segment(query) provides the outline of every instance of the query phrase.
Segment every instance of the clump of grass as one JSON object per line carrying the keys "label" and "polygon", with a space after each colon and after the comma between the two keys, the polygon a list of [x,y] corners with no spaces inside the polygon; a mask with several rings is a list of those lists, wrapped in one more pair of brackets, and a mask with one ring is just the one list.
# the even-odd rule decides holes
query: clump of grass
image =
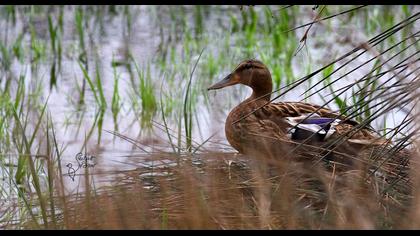
{"label": "clump of grass", "polygon": [[63,26],[63,11],[61,7],[60,15],[58,17],[57,23],[54,27],[53,22],[51,15],[48,15],[48,22],[51,46],[53,57],[52,63],[50,71],[50,89],[52,89],[52,87],[56,86],[57,81],[57,77],[61,70],[62,52],[62,47],[61,38],[60,36],[62,32]]}
{"label": "clump of grass", "polygon": [[11,56],[9,51],[7,47],[1,42],[0,43],[0,47],[2,58],[1,62],[2,70],[4,71],[8,71],[10,70],[11,60]]}
{"label": "clump of grass", "polygon": [[[85,45],[85,35],[84,37],[85,28],[83,23],[84,21],[84,13],[83,9],[80,5],[75,11],[75,14],[74,19],[76,28],[79,38],[79,43],[80,51],[81,51],[78,58],[79,60],[79,64],[81,63],[83,64],[86,71],[88,71],[88,66],[87,53]],[[80,105],[84,104],[86,82],[86,81],[87,80],[83,80],[82,83],[82,89],[80,90],[79,103]]]}
{"label": "clump of grass", "polygon": [[140,69],[136,62],[132,59],[134,62],[135,67],[139,81],[138,90],[136,90],[136,94],[138,95],[141,100],[141,127],[147,127],[151,128],[151,121],[157,109],[157,104],[153,85],[151,75],[150,69],[150,65],[147,65],[146,71]]}
{"label": "clump of grass", "polygon": [[84,57],[86,56],[85,37],[84,31],[85,33],[84,16],[84,11],[82,7],[78,7],[75,12],[75,18],[74,16],[76,29],[79,37],[79,43],[82,53],[79,58],[84,58],[82,59],[86,60]]}
{"label": "clump of grass", "polygon": [[201,34],[202,36],[204,26],[203,23],[202,9],[203,7],[199,5],[196,5],[194,11],[195,9],[194,13],[195,31],[195,37],[198,39],[200,39]]}
{"label": "clump of grass", "polygon": [[95,120],[89,133],[88,138],[92,133],[92,132],[97,125],[98,131],[98,140],[97,142],[99,146],[101,138],[102,131],[102,127],[104,115],[107,107],[107,104],[103,89],[100,72],[100,69],[97,61],[96,68],[95,77],[95,81],[96,83],[94,84],[91,78],[88,73],[87,68],[83,66],[81,62],[79,60],[79,65],[83,73],[84,79],[83,81],[87,81],[88,84],[92,92],[98,107],[99,108],[95,116]]}
{"label": "clump of grass", "polygon": [[122,105],[120,100],[119,89],[119,85],[118,87],[119,81],[119,75],[117,75],[116,67],[114,65],[113,69],[114,73],[114,83],[113,94],[112,98],[111,109],[113,117],[114,123],[114,128],[117,132],[118,130],[118,122],[117,117],[118,119],[118,114],[120,111]]}
{"label": "clump of grass", "polygon": [[[12,133],[12,141],[6,155],[2,155],[2,160],[11,154],[9,166],[7,169],[2,164],[1,173],[7,173],[6,181],[10,184],[7,186],[2,185],[1,191],[4,198],[7,189],[11,190],[8,194],[9,199],[17,198],[18,210],[14,212],[9,212],[8,220],[13,222],[19,213],[20,225],[24,225],[29,219],[31,227],[38,228],[51,228],[55,226],[55,217],[54,204],[51,198],[53,189],[52,182],[53,174],[52,174],[54,162],[52,156],[40,153],[40,146],[47,142],[47,150],[51,145],[48,134],[46,142],[38,139],[44,132],[49,132],[49,123],[45,129],[45,116],[48,100],[38,109],[34,96],[25,89],[24,76],[20,76],[15,98],[11,101],[10,94],[5,93],[2,97],[4,103],[1,110],[4,114],[4,119],[13,124]],[[3,137],[10,131],[2,129],[8,127],[2,127],[0,140],[4,143]],[[46,165],[43,164],[44,160],[47,161]],[[40,112],[37,117],[35,113]],[[13,157],[16,153],[16,159]],[[2,146],[2,149],[7,147]]]}
{"label": "clump of grass", "polygon": [[95,74],[96,83],[96,87],[92,80],[89,74],[88,73],[87,68],[82,65],[83,64],[79,62],[80,69],[82,70],[84,78],[87,82],[92,92],[95,99],[96,103],[100,109],[104,111],[106,109],[107,105],[103,90],[102,83],[100,78],[100,74],[99,69],[98,67]]}

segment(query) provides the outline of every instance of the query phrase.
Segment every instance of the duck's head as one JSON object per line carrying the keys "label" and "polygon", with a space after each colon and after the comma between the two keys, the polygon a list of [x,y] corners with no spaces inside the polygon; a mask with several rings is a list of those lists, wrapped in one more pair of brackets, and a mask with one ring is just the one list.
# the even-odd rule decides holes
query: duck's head
{"label": "duck's head", "polygon": [[259,96],[267,94],[272,91],[272,81],[270,72],[266,66],[262,62],[258,60],[245,60],[240,63],[233,72],[226,76],[225,78],[209,87],[208,90],[214,90],[219,89],[233,85],[237,84],[241,84],[246,85],[252,88],[254,96]]}

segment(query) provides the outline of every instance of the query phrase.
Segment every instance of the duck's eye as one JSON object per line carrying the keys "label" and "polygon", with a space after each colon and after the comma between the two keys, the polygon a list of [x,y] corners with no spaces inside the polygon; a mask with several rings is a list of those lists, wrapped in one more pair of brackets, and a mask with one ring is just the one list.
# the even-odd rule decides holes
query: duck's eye
{"label": "duck's eye", "polygon": [[248,69],[252,68],[252,65],[250,64],[246,64],[244,68],[247,69]]}

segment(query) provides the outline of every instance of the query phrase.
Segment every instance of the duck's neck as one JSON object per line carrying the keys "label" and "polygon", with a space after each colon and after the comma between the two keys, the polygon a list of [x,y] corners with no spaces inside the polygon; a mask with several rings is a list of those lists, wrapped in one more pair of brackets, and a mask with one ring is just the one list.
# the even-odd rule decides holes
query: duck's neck
{"label": "duck's neck", "polygon": [[252,95],[247,99],[254,100],[256,100],[269,101],[271,97],[271,89],[270,91],[266,90],[268,91],[263,91],[257,90],[259,91],[253,90],[253,91]]}
{"label": "duck's neck", "polygon": [[266,102],[270,100],[271,96],[272,88],[271,77],[270,80],[266,83],[260,83],[255,85],[253,84],[249,85],[249,87],[251,87],[253,91],[251,95],[247,100],[250,101],[262,101]]}

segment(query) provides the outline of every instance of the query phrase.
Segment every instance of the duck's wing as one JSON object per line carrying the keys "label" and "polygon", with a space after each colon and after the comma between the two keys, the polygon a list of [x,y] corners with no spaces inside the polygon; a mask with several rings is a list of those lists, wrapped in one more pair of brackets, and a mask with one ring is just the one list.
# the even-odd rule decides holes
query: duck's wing
{"label": "duck's wing", "polygon": [[271,103],[266,105],[259,110],[255,115],[260,119],[267,119],[271,120],[281,126],[286,125],[285,122],[289,124],[293,123],[293,125],[300,124],[306,124],[301,127],[309,127],[313,126],[332,123],[336,121],[342,124],[348,124],[352,126],[358,125],[359,123],[353,120],[349,119],[345,116],[326,108],[321,107],[317,105],[301,102],[280,102],[278,103]]}
{"label": "duck's wing", "polygon": [[261,112],[269,118],[282,117],[300,117],[304,115],[312,114],[319,117],[324,118],[340,119],[342,121],[349,124],[356,125],[359,123],[349,119],[345,116],[331,110],[327,108],[324,108],[320,106],[308,103],[300,102],[280,102],[278,103],[270,103],[263,107]]}
{"label": "duck's wing", "polygon": [[[320,141],[323,141],[331,137],[348,133],[359,123],[345,116],[326,108],[321,107],[317,105],[301,102],[281,102],[279,103],[272,103],[263,107],[259,113],[259,116],[263,116],[262,118],[271,120],[284,129],[293,127],[289,133],[292,134],[291,139],[304,139],[309,136],[313,136]],[[350,134],[348,141],[359,144],[372,144],[372,140],[379,138],[368,128],[364,128]],[[384,143],[381,139],[378,143]],[[311,135],[315,133],[317,135]]]}

